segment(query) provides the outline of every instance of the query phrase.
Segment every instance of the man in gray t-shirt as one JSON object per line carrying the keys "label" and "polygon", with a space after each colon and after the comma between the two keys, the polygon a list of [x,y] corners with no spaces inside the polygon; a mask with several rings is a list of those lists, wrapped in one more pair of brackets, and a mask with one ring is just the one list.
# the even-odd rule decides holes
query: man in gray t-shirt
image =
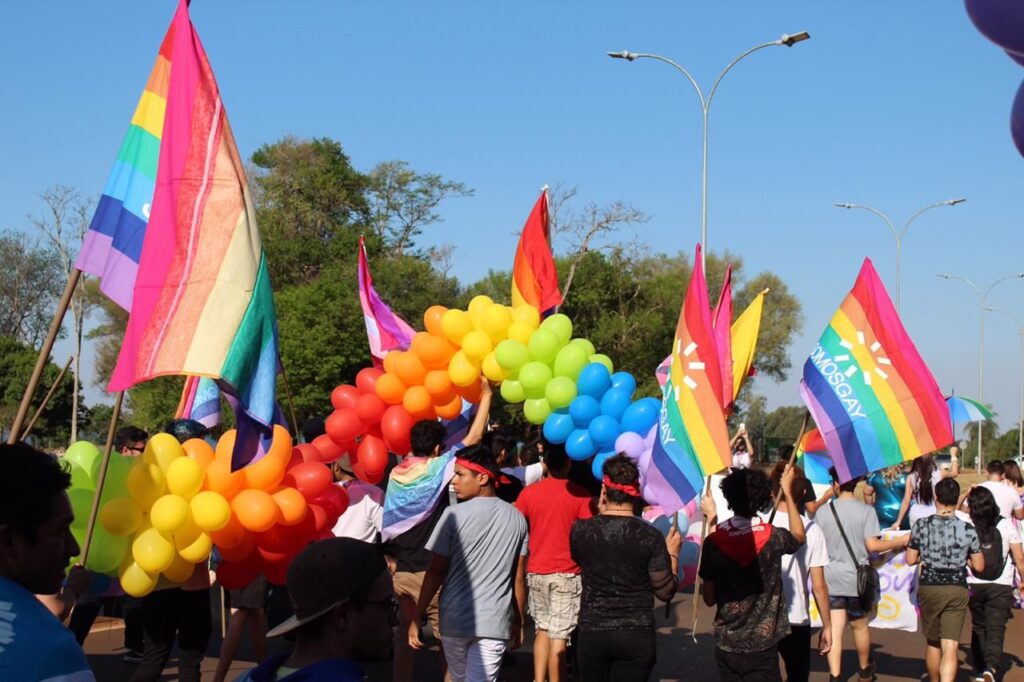
{"label": "man in gray t-shirt", "polygon": [[421,648],[419,624],[432,598],[443,583],[439,604],[441,639],[452,682],[497,680],[502,658],[510,640],[513,649],[521,644],[525,591],[525,558],[527,547],[527,523],[522,514],[511,505],[496,497],[495,490],[504,480],[491,453],[478,445],[460,451],[456,461],[453,483],[459,504],[445,510],[426,545],[433,554],[433,560],[425,576],[416,614],[409,626],[409,644],[415,649]]}

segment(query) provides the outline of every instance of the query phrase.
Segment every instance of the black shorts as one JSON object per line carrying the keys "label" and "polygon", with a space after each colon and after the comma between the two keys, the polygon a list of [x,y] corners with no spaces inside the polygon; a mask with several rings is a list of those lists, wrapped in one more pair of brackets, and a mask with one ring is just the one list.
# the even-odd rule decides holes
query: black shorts
{"label": "black shorts", "polygon": [[867,616],[870,610],[863,607],[859,597],[838,596],[830,595],[829,600],[831,610],[842,610],[846,611],[848,620],[857,620]]}

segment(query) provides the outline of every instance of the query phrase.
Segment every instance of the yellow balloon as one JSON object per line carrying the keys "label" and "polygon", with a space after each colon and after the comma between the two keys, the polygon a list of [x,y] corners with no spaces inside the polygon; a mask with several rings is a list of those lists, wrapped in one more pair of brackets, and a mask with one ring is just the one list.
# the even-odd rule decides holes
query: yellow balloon
{"label": "yellow balloon", "polygon": [[144,510],[148,510],[158,498],[166,492],[165,475],[158,465],[140,460],[131,468],[126,479],[126,486],[132,499]]}
{"label": "yellow balloon", "polygon": [[172,535],[185,527],[190,518],[190,507],[188,501],[179,495],[169,494],[161,497],[153,504],[149,514],[153,528],[165,535]]}
{"label": "yellow balloon", "polygon": [[179,457],[171,462],[166,471],[166,480],[169,491],[189,501],[202,488],[204,473],[198,461],[189,457]]}
{"label": "yellow balloon", "polygon": [[103,505],[100,511],[100,522],[107,531],[115,535],[124,536],[132,535],[139,530],[142,524],[143,512],[137,503],[128,498],[114,498]]}
{"label": "yellow balloon", "polygon": [[228,524],[231,514],[231,508],[226,499],[218,493],[211,491],[203,491],[194,496],[190,502],[193,522],[201,529],[205,531],[215,531],[220,530]]}
{"label": "yellow balloon", "polygon": [[206,533],[201,532],[195,540],[190,544],[184,547],[179,547],[178,553],[181,557],[194,564],[204,560],[210,555],[213,545],[211,537]]}
{"label": "yellow balloon", "polygon": [[178,458],[184,456],[184,452],[179,442],[174,436],[165,433],[161,433],[153,436],[147,443],[144,455],[151,452],[151,458],[165,473],[173,461]]}
{"label": "yellow balloon", "polygon": [[181,556],[176,555],[170,566],[163,571],[163,575],[169,580],[176,583],[183,583],[191,577],[195,570],[195,562],[192,562]]}
{"label": "yellow balloon", "polygon": [[132,545],[132,556],[135,562],[147,573],[156,574],[163,572],[172,562],[176,553],[174,545],[155,528],[149,528],[138,535]]}
{"label": "yellow balloon", "polygon": [[493,301],[490,297],[483,295],[478,295],[471,300],[467,310],[471,321],[475,329],[480,330],[484,329],[484,323],[486,314],[489,309],[495,305]]}
{"label": "yellow balloon", "polygon": [[158,580],[158,575],[150,573],[141,568],[136,562],[132,561],[122,568],[119,577],[121,586],[124,591],[131,596],[138,598],[143,597],[153,591],[157,584]]}
{"label": "yellow balloon", "polygon": [[181,549],[190,545],[198,538],[202,530],[190,519],[184,526],[170,537],[175,546],[176,550],[180,551]]}
{"label": "yellow balloon", "polygon": [[466,312],[458,309],[450,309],[443,314],[441,322],[443,333],[448,340],[457,345],[460,344],[464,336],[474,328],[469,316]]}
{"label": "yellow balloon", "polygon": [[528,323],[521,321],[513,321],[508,328],[508,338],[517,340],[527,345],[535,328],[530,326]]}
{"label": "yellow balloon", "polygon": [[483,327],[485,331],[491,339],[494,345],[507,338],[508,327],[513,321],[510,309],[502,305],[494,304],[484,312]]}
{"label": "yellow balloon", "polygon": [[468,359],[478,362],[494,349],[490,338],[486,332],[478,330],[474,330],[466,334],[462,341],[462,349]]}
{"label": "yellow balloon", "polygon": [[495,354],[492,350],[484,359],[482,363],[482,372],[491,382],[500,382],[508,378],[508,374],[500,365],[495,358]]}
{"label": "yellow balloon", "polygon": [[532,329],[536,329],[540,323],[540,314],[538,309],[528,304],[517,306],[512,312],[512,317],[514,321],[527,323]]}
{"label": "yellow balloon", "polygon": [[469,360],[463,351],[458,351],[453,356],[449,366],[449,376],[453,384],[464,387],[471,385],[478,380],[480,373],[480,368]]}

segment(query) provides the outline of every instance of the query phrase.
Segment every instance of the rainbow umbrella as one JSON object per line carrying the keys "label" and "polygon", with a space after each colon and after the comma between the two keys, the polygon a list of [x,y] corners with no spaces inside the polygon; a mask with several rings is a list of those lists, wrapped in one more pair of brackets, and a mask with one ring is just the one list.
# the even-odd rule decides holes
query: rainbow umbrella
{"label": "rainbow umbrella", "polygon": [[984,405],[974,400],[958,396],[951,396],[946,398],[946,403],[949,409],[951,422],[954,425],[978,422],[990,420],[993,418],[993,413]]}

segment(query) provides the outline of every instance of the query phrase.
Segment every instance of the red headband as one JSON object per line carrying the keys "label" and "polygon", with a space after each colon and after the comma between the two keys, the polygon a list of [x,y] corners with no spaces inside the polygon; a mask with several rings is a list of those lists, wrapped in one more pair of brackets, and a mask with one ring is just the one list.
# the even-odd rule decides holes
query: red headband
{"label": "red headband", "polygon": [[640,498],[642,497],[637,485],[631,484],[621,484],[613,482],[608,476],[604,476],[602,482],[605,487],[614,490],[624,493],[632,497]]}
{"label": "red headband", "polygon": [[457,458],[455,463],[464,468],[479,474],[485,474],[491,477],[494,483],[495,489],[501,485],[510,483],[509,479],[505,476],[500,474],[496,476],[493,472],[478,464],[462,458]]}

